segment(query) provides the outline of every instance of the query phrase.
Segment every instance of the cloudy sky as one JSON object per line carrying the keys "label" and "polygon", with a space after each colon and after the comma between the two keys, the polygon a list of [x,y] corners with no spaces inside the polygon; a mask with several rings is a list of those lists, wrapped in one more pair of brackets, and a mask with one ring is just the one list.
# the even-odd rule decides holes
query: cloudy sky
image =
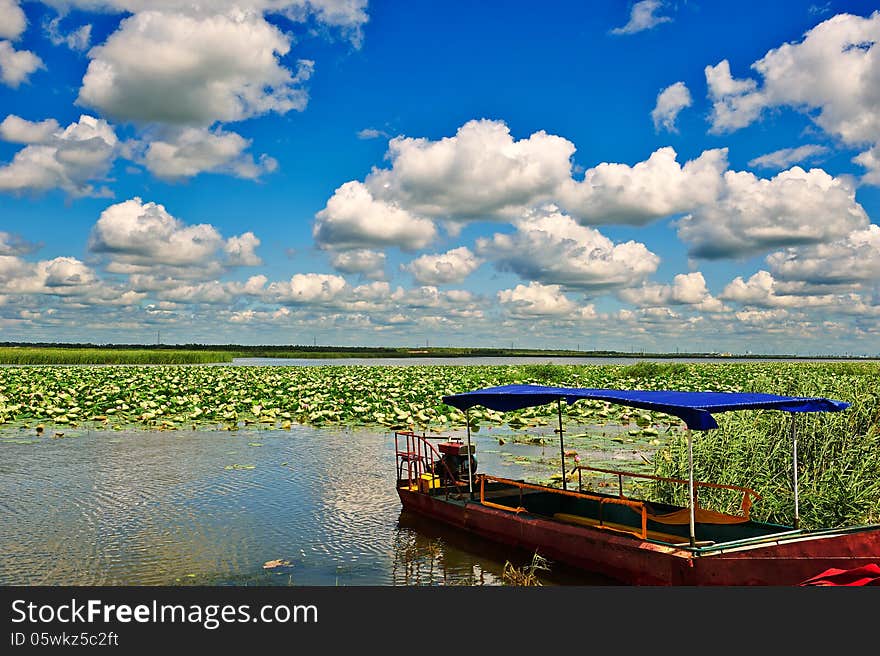
{"label": "cloudy sky", "polygon": [[880,16],[875,2],[662,0],[552,3],[369,2],[362,0],[0,0],[0,341],[51,341],[199,343],[475,346],[817,354],[880,353]]}

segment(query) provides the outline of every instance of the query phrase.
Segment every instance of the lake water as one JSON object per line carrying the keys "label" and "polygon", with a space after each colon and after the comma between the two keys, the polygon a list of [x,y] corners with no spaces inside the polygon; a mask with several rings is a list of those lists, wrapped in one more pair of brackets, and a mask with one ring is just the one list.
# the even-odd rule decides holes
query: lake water
{"label": "lake water", "polygon": [[[402,513],[395,489],[393,433],[372,430],[318,428],[295,425],[291,430],[265,429],[174,431],[121,431],[66,429],[63,438],[37,437],[31,428],[0,430],[0,585],[342,585],[499,584],[505,561],[526,566],[531,556]],[[511,429],[485,429],[474,435],[480,470],[513,478],[544,479],[558,467],[559,451],[550,426],[544,426],[546,446],[514,441]],[[611,581],[554,566],[542,578],[545,584],[605,584]],[[606,441],[617,450],[601,456],[611,460],[639,460],[638,447],[621,438]],[[571,443],[588,457],[602,438],[572,435]],[[266,570],[264,564],[275,559],[290,563]]]}

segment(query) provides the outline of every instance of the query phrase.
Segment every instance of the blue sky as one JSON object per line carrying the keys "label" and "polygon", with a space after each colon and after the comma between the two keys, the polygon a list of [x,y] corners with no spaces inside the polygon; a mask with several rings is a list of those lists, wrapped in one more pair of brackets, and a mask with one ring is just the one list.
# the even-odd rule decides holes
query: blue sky
{"label": "blue sky", "polygon": [[364,0],[219,0],[210,4],[165,0],[0,0],[0,327],[5,341],[155,342],[189,343],[500,346],[792,353],[878,353],[880,308],[880,111],[880,13],[868,2],[745,2],[465,3],[441,2],[369,3]]}

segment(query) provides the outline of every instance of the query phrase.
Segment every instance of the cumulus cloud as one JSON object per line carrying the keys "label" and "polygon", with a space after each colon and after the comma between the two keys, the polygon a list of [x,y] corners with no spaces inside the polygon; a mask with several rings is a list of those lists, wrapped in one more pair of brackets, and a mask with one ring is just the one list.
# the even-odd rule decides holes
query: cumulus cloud
{"label": "cumulus cloud", "polygon": [[5,39],[14,40],[18,39],[25,30],[27,25],[27,18],[20,6],[18,0],[0,0],[0,39]]}
{"label": "cumulus cloud", "polygon": [[737,302],[744,305],[773,308],[801,308],[833,305],[838,301],[837,296],[830,294],[813,295],[806,293],[798,294],[787,293],[779,288],[779,284],[768,271],[760,270],[746,280],[739,276],[726,286],[720,295],[721,299]]}
{"label": "cumulus cloud", "polygon": [[769,179],[761,179],[748,172],[727,171],[724,176],[725,187],[721,196],[713,203],[704,205],[678,221],[678,236],[689,245],[689,252],[695,257],[712,258],[745,256],[784,246],[825,242],[840,238],[855,230],[865,228],[869,222],[865,211],[855,199],[855,190],[845,179],[833,177],[821,169],[806,170],[794,167]]}
{"label": "cumulus cloud", "polygon": [[86,264],[74,257],[61,257],[35,262],[29,262],[15,256],[0,255],[0,294],[19,295],[40,295],[56,297],[75,302],[81,305],[127,305],[137,303],[144,296],[131,291],[111,286],[100,280],[94,271]]}
{"label": "cumulus cloud", "polygon": [[566,139],[539,131],[526,139],[514,140],[507,126],[502,121],[472,120],[460,127],[455,136],[433,141],[422,138],[396,137],[390,141],[387,157],[391,162],[391,169],[376,169],[367,177],[365,184],[375,198],[394,201],[417,215],[448,220],[491,219],[507,219],[520,213],[522,208],[551,195],[560,182],[570,176],[570,158],[574,151],[574,145]]}
{"label": "cumulus cloud", "polygon": [[830,151],[827,147],[815,144],[807,144],[798,147],[781,149],[755,158],[749,161],[748,165],[752,167],[771,169],[784,169],[794,164],[801,163],[818,157],[826,154]]}
{"label": "cumulus cloud", "polygon": [[292,305],[321,303],[326,304],[334,302],[345,290],[349,289],[347,282],[340,275],[309,273],[303,274],[297,273],[288,282],[274,282],[269,285],[267,291],[270,296],[278,302]]}
{"label": "cumulus cloud", "polygon": [[355,249],[396,245],[405,250],[416,250],[429,244],[436,237],[436,228],[431,220],[414,215],[394,203],[375,198],[363,183],[353,181],[341,185],[328,201],[325,208],[317,213],[312,236],[322,248]]}
{"label": "cumulus cloud", "polygon": [[750,79],[739,80],[732,78],[728,60],[723,60],[714,66],[706,66],[704,70],[710,99],[713,103],[710,133],[721,133],[735,130],[746,126],[758,118],[764,106],[760,97],[755,91],[757,83]]}
{"label": "cumulus cloud", "polygon": [[[135,198],[112,205],[103,211],[91,232],[88,245],[90,252],[106,255],[110,261],[106,269],[112,273],[156,275],[164,266],[174,275],[185,278],[213,275],[221,272],[224,267],[260,264],[260,260],[254,252],[260,241],[250,232],[225,240],[214,226],[207,224],[187,225],[167,212],[165,206]],[[225,259],[218,258],[218,252],[224,252]]]}
{"label": "cumulus cloud", "polygon": [[257,266],[262,264],[262,259],[255,253],[261,242],[252,232],[248,231],[239,236],[235,236],[228,239],[223,249],[227,257],[225,263],[229,266]]}
{"label": "cumulus cloud", "polygon": [[774,275],[779,279],[801,281],[816,284],[835,284],[868,283],[880,281],[880,226],[872,224],[865,229],[853,231],[842,239],[827,243],[804,247],[791,248],[773,253],[767,257],[767,262]]}
{"label": "cumulus cloud", "polygon": [[513,288],[499,291],[497,297],[502,305],[512,317],[523,319],[547,317],[588,318],[594,316],[595,311],[592,305],[580,307],[565,296],[559,285],[544,285],[538,282],[532,281],[527,286],[520,284]]}
{"label": "cumulus cloud", "polygon": [[658,94],[655,107],[650,114],[656,131],[663,129],[673,132],[677,132],[675,122],[681,110],[692,105],[691,95],[685,83],[680,81],[675,83],[664,89]]}
{"label": "cumulus cloud", "polygon": [[690,305],[701,311],[712,312],[719,312],[726,309],[722,302],[712,296],[707,287],[703,274],[699,272],[693,272],[688,274],[679,274],[675,276],[671,285],[646,283],[639,287],[623,289],[618,292],[619,297],[623,300],[641,307],[661,307],[671,305]]}
{"label": "cumulus cloud", "polygon": [[11,143],[28,144],[43,144],[51,142],[53,135],[60,130],[60,126],[55,119],[48,119],[37,122],[33,122],[14,115],[8,115],[0,124],[0,139]]}
{"label": "cumulus cloud", "polygon": [[44,67],[42,60],[31,51],[23,50],[16,50],[9,41],[0,41],[0,80],[6,85],[13,88],[18,88],[22,82],[26,82],[31,74]]}
{"label": "cumulus cloud", "polygon": [[27,121],[14,116],[8,116],[0,127],[0,134],[11,141],[27,143],[26,147],[16,153],[11,162],[0,167],[0,191],[12,192],[43,191],[60,188],[72,196],[105,196],[110,193],[105,189],[96,189],[90,182],[101,178],[106,174],[115,158],[117,147],[117,138],[113,129],[105,120],[83,115],[78,122],[72,123],[63,130],[53,129],[57,125],[51,120],[36,123]]}
{"label": "cumulus cloud", "polygon": [[280,59],[290,51],[290,37],[266,21],[262,15],[249,11],[233,11],[228,14],[195,15],[144,11],[123,20],[105,42],[89,51],[90,62],[82,83],[77,103],[101,110],[105,115],[124,121],[208,126],[216,121],[236,121],[270,112],[284,113],[305,108],[309,96],[302,85],[312,75],[313,61],[299,60],[295,73],[282,65]]}
{"label": "cumulus cloud", "polygon": [[412,274],[416,281],[423,285],[439,285],[453,283],[460,283],[480,266],[481,261],[468,247],[459,247],[441,254],[432,255],[426,254],[401,267]]}
{"label": "cumulus cloud", "polygon": [[616,244],[595,229],[578,225],[572,218],[557,211],[538,212],[515,223],[517,232],[511,234],[497,233],[490,238],[477,239],[477,253],[490,259],[499,270],[513,272],[526,280],[584,290],[600,290],[634,285],[656,271],[661,259],[640,243],[632,241]]}
{"label": "cumulus cloud", "polygon": [[628,22],[621,27],[611,29],[610,33],[616,35],[626,35],[633,34],[650,29],[659,24],[672,21],[672,17],[659,15],[657,12],[662,8],[664,4],[663,0],[641,0],[632,6],[630,16]]}
{"label": "cumulus cloud", "polygon": [[252,142],[233,132],[220,129],[183,128],[176,130],[166,130],[162,136],[147,140],[142,160],[149,171],[161,179],[170,180],[182,180],[205,172],[230,174],[244,179],[256,179],[277,169],[277,161],[264,154],[255,161],[253,156],[246,152]]}
{"label": "cumulus cloud", "polygon": [[880,64],[876,44],[880,39],[880,10],[867,17],[839,14],[817,25],[805,33],[803,41],[787,43],[769,51],[750,67],[762,78],[760,88],[754,79],[733,79],[726,60],[715,67],[707,67],[706,76],[714,106],[711,119],[713,132],[728,132],[748,125],[758,118],[765,108],[785,106],[805,113],[824,130],[850,145],[880,142],[880,115],[877,111]]}
{"label": "cumulus cloud", "polygon": [[[435,222],[442,224],[450,235],[457,235],[465,221],[496,220],[515,224],[544,207],[557,206],[582,226],[618,224],[643,225],[662,218],[683,215],[678,222],[678,236],[689,244],[691,255],[708,258],[739,257],[790,246],[835,240],[867,224],[867,215],[855,199],[853,186],[848,176],[836,178],[816,167],[808,171],[796,166],[769,179],[728,169],[727,149],[710,149],[681,164],[673,147],[660,148],[643,161],[632,164],[604,162],[584,170],[582,179],[573,178],[571,159],[575,146],[566,139],[539,132],[526,139],[514,140],[503,121],[468,121],[454,136],[435,141],[402,137],[391,139],[388,155],[390,168],[374,168],[363,182],[352,181],[341,186],[316,218],[313,233],[320,247],[339,250],[397,245],[410,250],[426,247],[436,235]],[[760,164],[819,153],[816,149],[777,153],[755,161]],[[570,284],[542,276],[544,283]],[[528,270],[517,262],[515,270]]]}
{"label": "cumulus cloud", "polygon": [[346,251],[331,253],[331,264],[337,271],[350,274],[360,274],[366,278],[380,280],[385,277],[384,271],[386,256],[383,252],[366,249],[358,249]]}
{"label": "cumulus cloud", "polygon": [[711,203],[716,199],[723,185],[722,174],[727,169],[727,149],[706,150],[697,158],[679,166],[675,150],[669,146],[657,150],[646,160],[631,166],[619,163],[603,163],[587,170],[582,181],[564,180],[558,191],[559,203],[582,222],[596,225],[616,223],[642,225],[661,217],[690,210],[697,205]]}

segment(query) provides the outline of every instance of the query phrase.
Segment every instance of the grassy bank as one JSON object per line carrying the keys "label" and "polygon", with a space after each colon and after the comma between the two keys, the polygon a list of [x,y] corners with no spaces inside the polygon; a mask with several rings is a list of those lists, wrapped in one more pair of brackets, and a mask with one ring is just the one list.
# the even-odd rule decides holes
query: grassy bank
{"label": "grassy bank", "polygon": [[15,365],[68,365],[113,364],[139,365],[152,364],[201,364],[225,362],[231,362],[235,354],[231,352],[152,349],[63,348],[41,347],[0,347],[0,364]]}

